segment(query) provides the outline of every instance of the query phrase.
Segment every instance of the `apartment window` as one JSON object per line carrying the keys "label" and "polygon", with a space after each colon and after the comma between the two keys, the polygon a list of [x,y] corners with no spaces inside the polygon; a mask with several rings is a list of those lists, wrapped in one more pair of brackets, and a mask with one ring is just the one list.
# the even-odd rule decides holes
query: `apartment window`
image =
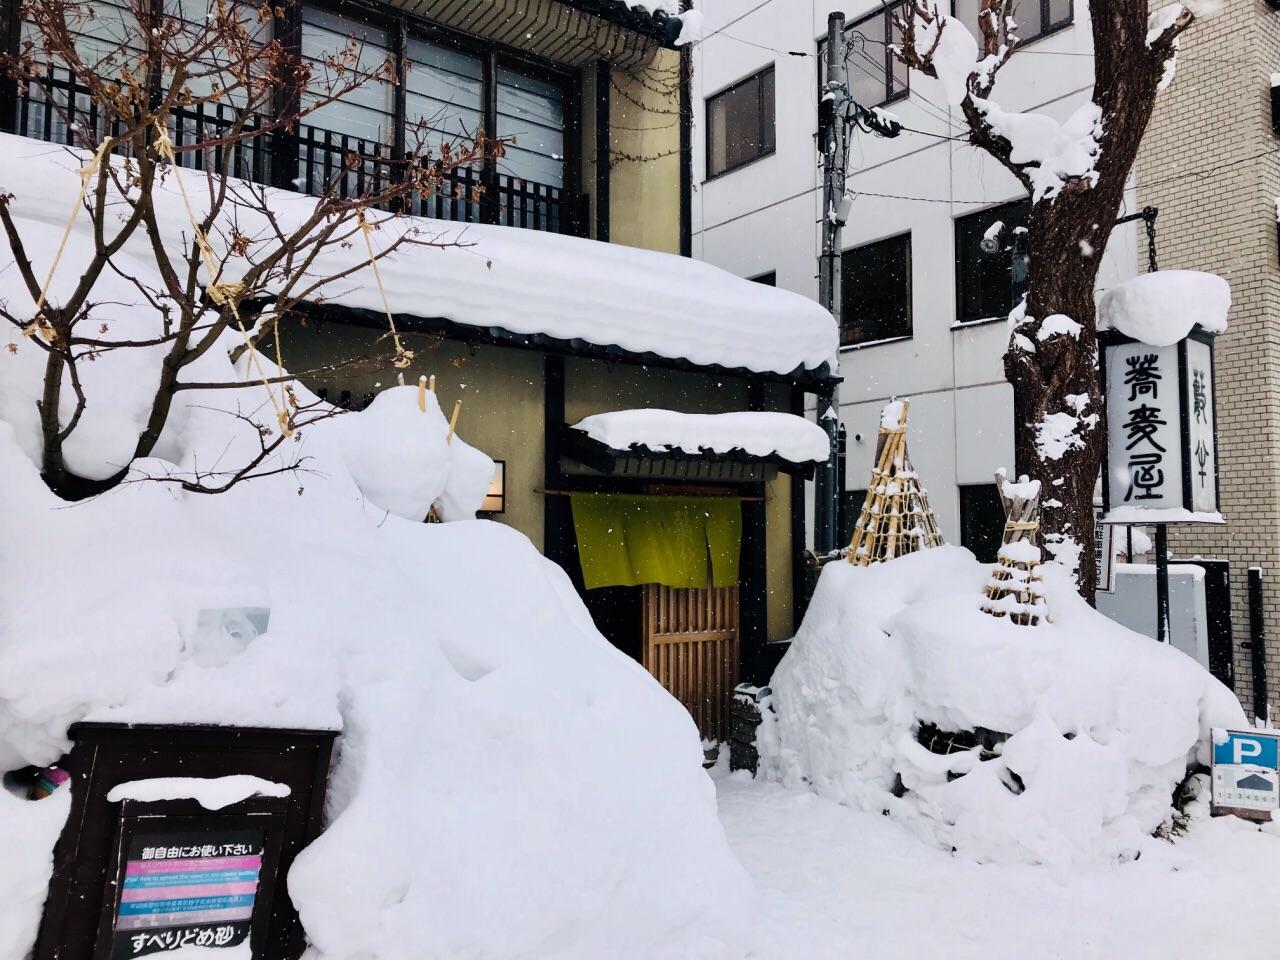
{"label": "apartment window", "polygon": [[1026,232],[1032,206],[1028,200],[1021,200],[956,219],[957,319],[963,323],[1005,318],[1025,293],[1027,278]]}
{"label": "apartment window", "polygon": [[776,287],[776,271],[771,271],[749,278],[753,282],[772,287]]}
{"label": "apartment window", "polygon": [[[865,17],[846,28],[846,48],[848,52],[848,65],[847,78],[851,95],[856,102],[865,107],[879,106],[905,97],[909,94],[909,69],[894,58],[889,48],[897,39],[893,24],[893,15],[904,12],[907,4],[900,2],[892,4]],[[826,42],[824,37],[818,44],[818,64],[824,66]],[[819,69],[819,89],[823,82],[823,69]]]}
{"label": "apartment window", "polygon": [[843,252],[841,270],[841,345],[852,345],[912,336],[911,239],[908,233]]}
{"label": "apartment window", "polygon": [[706,110],[708,131],[706,165],[708,178],[723,174],[774,152],[775,148],[775,116],[774,67],[770,66],[706,100]]}
{"label": "apartment window", "polygon": [[[1069,25],[1073,22],[1073,0],[1020,0],[1014,8],[1014,18],[1018,25],[1017,33],[1020,43],[1024,45]],[[954,0],[954,16],[966,25],[981,44],[981,31],[979,23],[982,0]]]}
{"label": "apartment window", "polygon": [[995,563],[1002,540],[1005,519],[1003,507],[997,488],[994,484],[960,486],[960,510],[961,544],[972,552],[978,561],[985,563]]}

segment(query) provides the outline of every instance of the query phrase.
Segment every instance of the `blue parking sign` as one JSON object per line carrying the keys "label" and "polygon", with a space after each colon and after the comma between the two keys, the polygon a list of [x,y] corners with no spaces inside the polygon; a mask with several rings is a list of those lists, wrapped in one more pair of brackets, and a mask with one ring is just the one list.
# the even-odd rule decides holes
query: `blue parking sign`
{"label": "blue parking sign", "polygon": [[1214,729],[1213,734],[1212,771],[1212,805],[1216,808],[1226,808],[1224,812],[1257,811],[1269,812],[1280,809],[1280,733]]}
{"label": "blue parking sign", "polygon": [[1222,743],[1214,742],[1213,758],[1214,764],[1228,764],[1237,765],[1250,764],[1273,769],[1280,769],[1280,746],[1276,735],[1227,731],[1227,740]]}

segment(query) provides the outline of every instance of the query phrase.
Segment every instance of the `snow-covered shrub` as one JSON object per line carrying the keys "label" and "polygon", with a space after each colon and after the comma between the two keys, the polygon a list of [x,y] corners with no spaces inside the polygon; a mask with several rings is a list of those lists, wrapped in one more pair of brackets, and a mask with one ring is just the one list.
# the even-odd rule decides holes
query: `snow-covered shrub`
{"label": "snow-covered shrub", "polygon": [[[871,811],[887,810],[933,843],[979,861],[1070,865],[1132,857],[1172,816],[1172,795],[1192,762],[1206,762],[1210,726],[1239,726],[1246,719],[1235,697],[1191,658],[1110,621],[1083,603],[1056,564],[1044,566],[1050,621],[1028,628],[981,613],[982,588],[991,569],[960,547],[941,547],[865,568],[837,562],[825,568],[801,630],[771,680],[773,696],[758,738],[764,773],[788,783],[806,782],[819,794]],[[917,737],[921,724],[952,732],[992,731],[1009,736],[984,753],[982,744],[944,756],[929,750]]]}

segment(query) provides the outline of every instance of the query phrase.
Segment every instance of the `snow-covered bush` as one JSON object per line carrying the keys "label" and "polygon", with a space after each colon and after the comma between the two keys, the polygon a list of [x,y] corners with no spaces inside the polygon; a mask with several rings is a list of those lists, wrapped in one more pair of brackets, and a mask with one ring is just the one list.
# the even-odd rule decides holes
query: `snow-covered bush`
{"label": "snow-covered bush", "polygon": [[[1172,817],[1171,800],[1190,763],[1207,762],[1210,726],[1240,726],[1246,719],[1234,696],[1192,659],[1114,623],[1085,604],[1057,565],[1044,566],[1050,621],[1030,628],[981,613],[982,589],[991,569],[960,547],[940,547],[866,568],[838,562],[825,568],[801,630],[771,680],[773,694],[759,738],[764,773],[790,784],[806,782],[818,793],[869,811],[887,810],[932,843],[979,861],[1073,865],[1131,857]],[[944,755],[923,745],[920,728],[981,736],[974,746]]]}

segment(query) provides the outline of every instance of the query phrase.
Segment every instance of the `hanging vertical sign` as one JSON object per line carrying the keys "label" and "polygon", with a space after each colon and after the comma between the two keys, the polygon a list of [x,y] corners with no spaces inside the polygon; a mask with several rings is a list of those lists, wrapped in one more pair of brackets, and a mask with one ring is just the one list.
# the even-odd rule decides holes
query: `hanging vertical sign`
{"label": "hanging vertical sign", "polygon": [[1196,328],[1187,338],[1166,347],[1150,345],[1113,333],[1101,337],[1104,353],[1103,369],[1107,412],[1107,463],[1103,475],[1103,491],[1107,523],[1221,522],[1218,511],[1213,362],[1211,336]]}
{"label": "hanging vertical sign", "polygon": [[1188,411],[1188,447],[1191,458],[1191,508],[1198,512],[1216,512],[1218,508],[1216,431],[1214,403],[1214,373],[1212,348],[1209,343],[1199,340],[1189,339],[1183,342],[1186,372],[1184,388],[1189,394],[1183,401]]}
{"label": "hanging vertical sign", "polygon": [[1114,527],[1104,522],[1104,513],[1095,502],[1094,513],[1094,543],[1096,578],[1095,587],[1096,592],[1114,593],[1115,589],[1115,568]]}

